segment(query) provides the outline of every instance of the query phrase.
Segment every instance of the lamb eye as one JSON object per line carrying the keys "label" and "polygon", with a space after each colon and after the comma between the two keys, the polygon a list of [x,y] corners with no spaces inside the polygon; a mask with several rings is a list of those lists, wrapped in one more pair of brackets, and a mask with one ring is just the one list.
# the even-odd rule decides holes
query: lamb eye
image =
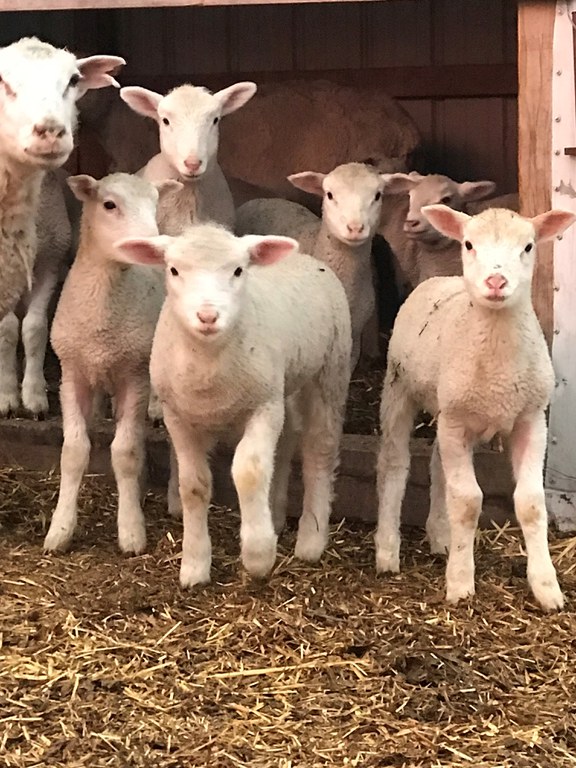
{"label": "lamb eye", "polygon": [[164,117],[162,120],[163,124],[167,126],[171,125],[170,124],[170,122],[168,118]]}
{"label": "lamb eye", "polygon": [[178,276],[178,271],[174,266],[170,267],[170,273],[174,276]]}
{"label": "lamb eye", "polygon": [[329,200],[333,200],[333,194],[331,192],[327,192],[327,197]]}
{"label": "lamb eye", "polygon": [[528,253],[532,250],[534,244],[530,243],[528,244],[527,244],[524,250],[527,254]]}
{"label": "lamb eye", "polygon": [[112,210],[117,208],[116,203],[110,200],[106,200],[105,202],[104,200],[103,207],[107,210]]}
{"label": "lamb eye", "polygon": [[465,248],[469,251],[473,250],[473,246],[471,242],[467,240],[464,243]]}
{"label": "lamb eye", "polygon": [[241,267],[237,267],[234,271],[234,275],[235,277],[239,277],[241,276],[243,272],[243,268]]}
{"label": "lamb eye", "polygon": [[382,195],[383,194],[379,191],[378,191],[375,196],[375,201],[379,201],[381,199]]}
{"label": "lamb eye", "polygon": [[69,81],[68,87],[74,87],[79,84],[80,79],[80,75],[79,74],[75,74],[73,75],[72,75]]}
{"label": "lamb eye", "polygon": [[216,125],[219,121],[219,117],[215,117],[213,120],[213,124]]}
{"label": "lamb eye", "polygon": [[449,204],[451,201],[451,197],[449,196],[445,196],[441,198],[440,203],[442,204],[449,205]]}

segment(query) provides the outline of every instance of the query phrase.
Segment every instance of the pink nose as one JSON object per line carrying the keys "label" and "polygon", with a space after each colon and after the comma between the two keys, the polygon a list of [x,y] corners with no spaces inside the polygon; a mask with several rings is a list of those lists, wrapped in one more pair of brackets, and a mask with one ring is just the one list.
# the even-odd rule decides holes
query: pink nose
{"label": "pink nose", "polygon": [[190,156],[184,161],[184,165],[186,169],[192,173],[195,173],[199,171],[202,165],[202,161],[197,159],[195,156]]}
{"label": "pink nose", "polygon": [[417,227],[420,223],[421,222],[417,219],[406,219],[405,224],[405,229],[412,229]]}
{"label": "pink nose", "polygon": [[67,130],[60,124],[55,121],[49,120],[40,124],[35,124],[33,128],[34,135],[42,139],[48,139],[52,140],[63,137]]}
{"label": "pink nose", "polygon": [[356,222],[347,223],[347,229],[350,234],[361,234],[364,229],[364,224]]}
{"label": "pink nose", "polygon": [[508,282],[506,278],[500,273],[496,273],[486,278],[485,283],[487,286],[489,288],[496,291],[500,291],[506,286]]}
{"label": "pink nose", "polygon": [[213,325],[217,320],[220,314],[214,309],[205,309],[197,311],[197,316],[201,323],[208,325]]}

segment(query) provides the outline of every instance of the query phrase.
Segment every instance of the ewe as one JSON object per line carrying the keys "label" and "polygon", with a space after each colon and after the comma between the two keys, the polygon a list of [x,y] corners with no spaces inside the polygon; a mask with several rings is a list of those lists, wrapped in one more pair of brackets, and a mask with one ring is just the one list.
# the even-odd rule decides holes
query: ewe
{"label": "ewe", "polygon": [[266,576],[275,562],[277,533],[283,527],[291,458],[300,428],[304,498],[295,555],[311,562],[319,559],[327,543],[334,471],[337,465],[344,408],[350,374],[351,331],[348,304],[341,283],[330,269],[308,256],[296,253],[297,243],[289,238],[248,236],[239,238],[222,228],[207,224],[189,228],[182,236],[126,240],[117,246],[129,262],[166,265],[167,296],[157,325],[150,363],[152,383],[162,403],[164,418],[177,456],[184,531],[180,580],[183,587],[210,581],[211,549],[206,517],[211,495],[211,477],[207,453],[220,438],[238,440],[231,470],[240,501],[242,562],[253,576]]}
{"label": "ewe", "polygon": [[381,443],[378,464],[379,520],[375,538],[377,570],[399,572],[400,514],[410,462],[409,443],[414,416],[422,409],[437,417],[437,436],[431,462],[431,501],[427,529],[433,553],[449,550],[447,569],[447,600],[453,603],[474,593],[474,538],[483,497],[475,477],[472,450],[478,442],[491,440],[496,433],[509,437],[516,488],[514,494],[515,512],[524,534],[528,559],[527,574],[532,592],[545,610],[563,607],[563,600],[547,545],[547,517],[543,485],[543,469],[547,430],[545,413],[555,378],[546,343],[531,301],[531,286],[537,243],[557,236],[576,220],[574,214],[553,210],[529,220],[505,209],[489,209],[474,217],[442,205],[427,206],[422,211],[436,230],[460,242],[464,277],[435,277],[417,286],[400,310],[391,337],[381,405]]}
{"label": "ewe", "polygon": [[220,119],[242,107],[256,93],[256,84],[249,82],[241,82],[212,94],[205,88],[188,85],[179,86],[164,96],[140,87],[121,88],[120,97],[136,112],[156,120],[158,124],[161,150],[138,173],[148,180],[177,179],[185,183],[183,188],[169,196],[159,208],[158,217],[160,231],[164,234],[177,235],[193,222],[215,221],[230,228],[234,228],[235,212],[230,189],[217,161]]}
{"label": "ewe", "polygon": [[164,297],[163,273],[155,268],[127,266],[116,252],[114,243],[122,237],[157,234],[156,211],[159,194],[179,184],[170,180],[156,186],[142,179],[125,174],[113,174],[99,181],[84,175],[69,178],[70,187],[83,205],[79,248],[74,262],[66,279],[52,326],[51,341],[62,367],[61,398],[64,439],[61,456],[61,480],[59,498],[44,545],[46,550],[63,550],[70,544],[76,524],[78,491],[89,460],[90,442],[87,430],[95,395],[103,391],[115,398],[116,434],[111,446],[112,462],[118,489],[118,538],[123,552],[141,553],[146,547],[145,525],[140,502],[140,482],[144,464],[144,442],[145,416],[149,393],[149,358],[156,323]]}
{"label": "ewe", "polygon": [[32,38],[24,38],[0,50],[0,275],[0,321],[14,308],[26,289],[31,287],[33,269],[36,256],[36,219],[41,185],[45,170],[61,166],[68,159],[73,147],[73,135],[76,124],[76,100],[88,90],[118,84],[109,73],[126,62],[119,57],[99,56],[77,59],[73,54]]}
{"label": "ewe", "polygon": [[292,237],[298,241],[302,251],[329,265],[340,279],[345,289],[351,312],[353,345],[352,350],[352,371],[360,358],[362,332],[375,311],[375,294],[371,260],[371,245],[380,217],[382,202],[383,176],[370,166],[359,163],[348,163],[337,167],[328,174],[309,172],[293,174],[287,178],[294,186],[322,198],[322,220],[297,203],[280,199],[255,199],[244,204],[237,210],[237,230],[239,234],[259,234],[272,233]]}

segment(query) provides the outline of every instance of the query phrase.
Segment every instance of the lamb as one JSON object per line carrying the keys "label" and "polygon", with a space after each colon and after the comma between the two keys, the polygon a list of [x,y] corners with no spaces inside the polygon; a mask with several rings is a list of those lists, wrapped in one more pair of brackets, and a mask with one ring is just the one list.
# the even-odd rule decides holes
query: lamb
{"label": "lamb", "polygon": [[56,171],[47,171],[42,182],[37,224],[37,236],[38,250],[33,270],[31,290],[27,291],[13,312],[9,312],[0,322],[0,415],[16,414],[20,404],[17,351],[20,334],[20,319],[24,356],[24,369],[21,390],[22,404],[28,413],[37,418],[48,411],[44,365],[48,335],[49,309],[61,272],[69,257],[72,241],[72,231],[60,178]]}
{"label": "lamb", "polygon": [[488,441],[498,433],[509,438],[515,480],[514,507],[525,538],[528,582],[537,600],[546,611],[562,607],[563,600],[547,545],[547,520],[543,484],[543,470],[547,429],[545,412],[555,380],[548,349],[530,298],[537,243],[556,237],[576,220],[575,214],[553,210],[530,219],[504,209],[489,209],[473,217],[443,205],[424,206],[423,214],[438,231],[460,242],[464,277],[434,277],[416,288],[400,310],[391,337],[381,405],[381,441],[378,462],[379,519],[375,538],[377,570],[399,572],[400,514],[410,462],[409,440],[415,414],[420,408],[437,417],[437,436],[432,453],[430,507],[427,531],[433,553],[448,550],[446,599],[453,603],[474,594],[474,537],[482,502],[482,494],[475,477],[472,452],[477,442]]}
{"label": "lamb", "polygon": [[146,531],[140,501],[140,478],[143,471],[145,416],[149,393],[149,358],[155,326],[164,297],[163,274],[159,269],[126,266],[115,252],[114,244],[120,237],[157,235],[156,210],[160,193],[180,183],[171,180],[155,186],[143,179],[125,174],[113,174],[98,181],[87,175],[71,177],[68,183],[83,207],[78,253],[65,282],[52,325],[51,342],[62,366],[61,397],[64,439],[61,457],[61,481],[58,501],[43,547],[48,551],[65,550],[70,543],[76,526],[78,491],[89,460],[90,444],[87,429],[95,395],[103,391],[115,397],[116,434],[111,446],[112,462],[118,489],[118,537],[121,550],[127,553],[141,553],[146,547]]}
{"label": "lamb", "polygon": [[150,160],[139,172],[146,180],[180,179],[185,184],[178,192],[174,192],[158,209],[159,227],[162,234],[177,235],[193,222],[214,221],[233,229],[235,220],[235,209],[230,189],[217,161],[219,126],[221,118],[241,108],[256,93],[256,85],[251,82],[240,82],[213,94],[206,89],[186,84],[174,89],[164,96],[140,87],[124,87],[120,92],[121,97],[133,110],[158,122],[161,151]]}
{"label": "lamb", "polygon": [[125,63],[123,58],[108,56],[93,56],[78,60],[73,54],[32,38],[24,38],[0,50],[0,215],[0,320],[12,311],[31,283],[36,253],[36,222],[41,184],[46,170],[59,167],[68,159],[73,147],[73,134],[76,124],[76,101],[89,89],[118,84],[109,73]]}
{"label": "lamb", "polygon": [[440,203],[448,205],[456,210],[466,211],[468,203],[479,200],[492,194],[496,185],[491,181],[466,182],[458,183],[445,175],[433,174],[425,176],[415,172],[409,174],[397,173],[385,175],[384,200],[378,232],[388,241],[393,255],[393,265],[400,299],[404,299],[412,289],[430,277],[462,274],[459,244],[443,236],[433,228],[422,213],[423,206]]}
{"label": "lamb", "polygon": [[319,559],[327,543],[331,498],[350,371],[351,334],[349,310],[343,286],[331,270],[308,256],[296,252],[297,244],[293,239],[270,236],[236,236],[216,225],[205,224],[192,227],[179,237],[128,239],[117,245],[129,262],[166,264],[167,298],[159,319],[153,345],[150,366],[152,383],[162,402],[164,417],[177,457],[184,529],[180,582],[184,588],[210,581],[211,547],[206,521],[211,492],[211,475],[206,456],[217,440],[228,435],[239,439],[231,470],[240,501],[242,562],[251,575],[264,578],[275,562],[277,533],[283,527],[292,452],[297,441],[296,430],[301,426],[302,471],[305,490],[295,555],[311,562]]}
{"label": "lamb", "polygon": [[323,214],[321,221],[304,207],[290,201],[278,199],[258,199],[246,203],[237,210],[237,230],[239,234],[272,232],[276,234],[290,236],[298,240],[302,251],[329,265],[341,280],[346,292],[351,312],[353,345],[352,350],[352,371],[356,366],[360,357],[362,332],[375,311],[375,294],[371,261],[371,244],[380,216],[382,193],[384,185],[382,175],[370,166],[359,163],[348,163],[337,167],[328,174],[309,172],[293,174],[288,177],[291,183],[302,190],[321,197]]}

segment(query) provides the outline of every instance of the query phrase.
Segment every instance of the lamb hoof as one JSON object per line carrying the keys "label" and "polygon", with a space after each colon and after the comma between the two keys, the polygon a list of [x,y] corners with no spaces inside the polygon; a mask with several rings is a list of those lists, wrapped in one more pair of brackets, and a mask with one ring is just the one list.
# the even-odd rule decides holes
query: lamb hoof
{"label": "lamb hoof", "polygon": [[400,560],[398,551],[379,549],[376,553],[376,569],[378,573],[400,573]]}
{"label": "lamb hoof", "polygon": [[242,545],[242,562],[246,570],[252,577],[259,578],[265,578],[270,572],[275,564],[276,556],[276,535],[269,538],[256,540]]}
{"label": "lamb hoof", "polygon": [[44,540],[43,546],[44,552],[64,552],[68,549],[73,537],[74,531],[63,528],[55,528],[51,526]]}
{"label": "lamb hoof", "polygon": [[297,558],[309,562],[318,562],[326,548],[328,538],[320,534],[312,535],[308,533],[302,536],[299,532],[294,553]]}
{"label": "lamb hoof", "polygon": [[455,586],[447,586],[446,597],[446,601],[451,604],[456,604],[461,600],[465,600],[475,595],[475,588],[473,583],[466,585],[464,582]]}
{"label": "lamb hoof", "polygon": [[118,533],[118,541],[120,549],[123,553],[131,555],[138,555],[143,553],[146,548],[146,534],[144,526],[135,526],[127,529],[119,528]]}
{"label": "lamb hoof", "polygon": [[530,579],[530,586],[535,597],[538,602],[545,611],[561,610],[564,606],[564,597],[558,584],[555,574],[549,578]]}
{"label": "lamb hoof", "polygon": [[44,415],[48,413],[49,405],[46,391],[44,387],[25,387],[23,384],[22,391],[22,403],[24,408],[28,414],[32,415],[33,418],[38,419],[44,417]]}
{"label": "lamb hoof", "polygon": [[449,552],[450,540],[450,530],[435,530],[427,529],[427,536],[429,543],[431,553],[437,555],[445,555]]}
{"label": "lamb hoof", "polygon": [[186,563],[182,561],[180,572],[180,584],[182,588],[190,588],[199,585],[210,583],[210,562],[203,562],[193,561],[190,563]]}
{"label": "lamb hoof", "polygon": [[16,415],[19,409],[20,403],[18,392],[5,392],[0,393],[0,416],[7,417],[11,415]]}

